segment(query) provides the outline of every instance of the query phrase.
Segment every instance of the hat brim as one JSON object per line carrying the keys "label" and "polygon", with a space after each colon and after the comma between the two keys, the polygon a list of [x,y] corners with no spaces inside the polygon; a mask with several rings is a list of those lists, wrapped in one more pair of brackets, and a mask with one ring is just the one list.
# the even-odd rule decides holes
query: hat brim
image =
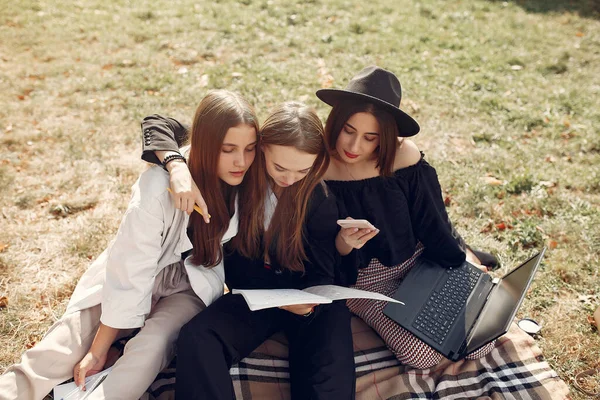
{"label": "hat brim", "polygon": [[381,107],[392,114],[396,120],[398,128],[398,136],[403,137],[410,137],[416,135],[420,130],[419,124],[410,116],[394,105],[371,96],[360,93],[337,89],[321,89],[316,92],[317,97],[324,102],[333,107],[342,101],[349,100],[356,100],[373,103],[378,106]]}

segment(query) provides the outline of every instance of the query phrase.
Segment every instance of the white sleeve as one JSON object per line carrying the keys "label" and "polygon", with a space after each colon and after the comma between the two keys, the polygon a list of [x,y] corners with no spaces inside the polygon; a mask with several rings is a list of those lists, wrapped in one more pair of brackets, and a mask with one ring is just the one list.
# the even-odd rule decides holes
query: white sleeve
{"label": "white sleeve", "polygon": [[164,225],[163,218],[152,214],[136,205],[130,205],[123,218],[115,238],[108,252],[108,257],[106,265],[106,279],[102,295],[102,308],[101,323],[114,328],[123,329],[142,327],[146,317],[150,312],[153,286],[157,271],[161,248]]}

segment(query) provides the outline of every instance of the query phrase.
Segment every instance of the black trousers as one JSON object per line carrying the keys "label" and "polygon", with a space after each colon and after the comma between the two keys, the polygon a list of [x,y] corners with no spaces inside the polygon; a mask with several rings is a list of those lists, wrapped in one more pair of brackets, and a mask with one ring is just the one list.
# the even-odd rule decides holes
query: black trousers
{"label": "black trousers", "polygon": [[236,399],[229,371],[230,367],[248,355],[275,332],[283,330],[288,337],[291,392],[293,400],[323,399],[349,400],[355,398],[355,370],[350,322],[351,315],[344,302],[335,302],[331,304],[318,306],[318,310],[313,317],[302,317],[277,308],[251,312],[241,295],[226,294],[196,316],[181,329],[177,346],[176,398],[184,400]]}

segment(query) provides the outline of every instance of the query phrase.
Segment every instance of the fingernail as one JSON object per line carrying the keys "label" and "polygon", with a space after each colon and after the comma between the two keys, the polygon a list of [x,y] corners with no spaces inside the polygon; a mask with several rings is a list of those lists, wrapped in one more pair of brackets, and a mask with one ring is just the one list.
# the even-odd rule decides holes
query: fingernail
{"label": "fingernail", "polygon": [[353,231],[353,232],[357,232],[358,230],[358,228],[354,228]]}

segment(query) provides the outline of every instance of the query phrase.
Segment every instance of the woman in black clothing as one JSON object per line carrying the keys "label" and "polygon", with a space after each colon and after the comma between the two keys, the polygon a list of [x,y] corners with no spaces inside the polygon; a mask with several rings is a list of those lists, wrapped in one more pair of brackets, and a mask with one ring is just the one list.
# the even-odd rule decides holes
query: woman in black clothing
{"label": "woman in black clothing", "polygon": [[[260,132],[260,151],[257,157],[253,180],[258,186],[240,194],[240,221],[238,234],[225,249],[225,280],[230,289],[304,288],[310,286],[334,283],[335,269],[340,259],[335,247],[338,213],[337,203],[321,179],[329,164],[329,157],[324,144],[323,127],[315,112],[300,103],[285,103],[268,117]],[[179,339],[176,384],[176,397],[184,399],[230,399],[235,396],[228,368],[247,355],[275,332],[283,330],[288,336],[291,390],[293,399],[352,399],[355,391],[355,375],[349,312],[343,301],[325,305],[306,304],[254,311],[249,310],[244,299],[239,295],[225,294],[182,328]],[[148,143],[156,143],[152,136],[161,130],[172,137],[184,135],[184,127],[172,120],[153,115],[142,124]]]}
{"label": "woman in black clothing", "polygon": [[[401,94],[400,84],[395,74],[374,66],[363,69],[351,81],[345,90],[323,89],[316,92],[319,98],[333,107],[326,122],[326,139],[332,158],[325,178],[339,202],[340,212],[353,218],[369,220],[378,230],[345,228],[337,236],[336,247],[344,258],[343,283],[392,297],[404,276],[423,256],[445,267],[453,267],[462,264],[465,258],[477,265],[484,263],[493,267],[497,262],[493,256],[479,252],[480,260],[453,229],[445,209],[436,172],[425,160],[423,155],[412,141],[405,139],[418,133],[420,128],[416,121],[399,109]],[[428,368],[437,364],[443,358],[440,354],[384,315],[385,302],[359,299],[352,299],[347,302],[349,309],[374,328],[402,363],[419,368]],[[480,357],[493,349],[493,343],[468,356]]]}

